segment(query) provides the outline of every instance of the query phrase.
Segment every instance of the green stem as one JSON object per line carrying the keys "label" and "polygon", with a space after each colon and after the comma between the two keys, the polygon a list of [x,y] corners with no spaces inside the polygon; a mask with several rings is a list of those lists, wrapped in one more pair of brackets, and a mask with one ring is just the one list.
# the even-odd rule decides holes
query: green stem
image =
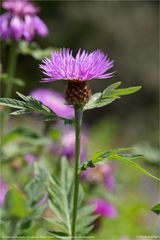
{"label": "green stem", "polygon": [[73,207],[72,224],[72,238],[76,237],[75,236],[76,228],[77,208],[78,199],[79,185],[79,178],[80,176],[78,172],[79,165],[80,159],[80,137],[82,117],[83,113],[82,109],[76,106],[75,107],[75,142],[76,140],[75,145],[75,179],[74,184],[75,182],[74,191]]}
{"label": "green stem", "polygon": [[[16,42],[12,42],[12,46],[11,44],[10,49],[8,63],[8,77],[6,82],[5,91],[5,96],[3,96],[7,98],[11,97],[12,90],[13,86],[13,78],[15,74],[17,59],[17,46]],[[6,123],[7,125],[9,110],[6,108],[3,113],[2,116],[2,120],[1,125],[3,132],[5,128]]]}
{"label": "green stem", "polygon": [[8,77],[6,85],[5,97],[11,97],[12,90],[13,84],[13,78],[15,74],[17,59],[17,46],[16,42],[12,42],[12,44],[10,48],[9,58],[8,67]]}
{"label": "green stem", "polygon": [[[13,86],[13,78],[15,73],[17,60],[17,46],[16,42],[12,42],[12,46],[11,44],[10,49],[8,63],[8,76],[5,87],[5,96],[3,96],[8,98],[11,97],[12,90]],[[2,144],[5,131],[5,127],[8,121],[9,115],[9,109],[7,108],[5,108],[3,112],[2,112],[0,124],[1,130],[1,144]],[[3,158],[2,149],[1,147],[0,154]]]}

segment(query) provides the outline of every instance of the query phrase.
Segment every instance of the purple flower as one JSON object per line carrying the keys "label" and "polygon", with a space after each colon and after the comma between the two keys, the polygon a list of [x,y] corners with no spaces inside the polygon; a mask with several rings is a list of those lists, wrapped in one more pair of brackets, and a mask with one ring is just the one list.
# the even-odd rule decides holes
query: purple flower
{"label": "purple flower", "polygon": [[104,164],[102,165],[98,165],[94,168],[90,168],[83,172],[81,176],[82,176],[82,180],[87,180],[87,181],[92,183],[97,184],[101,182],[105,185],[104,186],[108,191],[113,192],[115,189],[115,180],[112,173],[112,168],[108,164]]}
{"label": "purple flower", "polygon": [[94,199],[90,201],[90,204],[94,204],[96,208],[95,211],[95,213],[103,217],[108,218],[116,218],[117,216],[117,211],[115,207],[104,200],[100,199]]}
{"label": "purple flower", "polygon": [[38,160],[38,157],[32,154],[33,153],[29,153],[25,155],[25,160],[29,163],[27,164],[32,164]]}
{"label": "purple flower", "polygon": [[45,105],[55,112],[58,116],[63,117],[70,119],[74,117],[74,109],[71,107],[65,104],[65,100],[64,99],[61,95],[56,92],[55,92],[52,90],[40,88],[35,90],[30,93],[31,95],[31,96],[40,101]]}
{"label": "purple flower", "polygon": [[7,186],[1,178],[0,181],[0,207],[3,207],[5,202],[5,198],[8,191],[8,187]]}
{"label": "purple flower", "polygon": [[18,41],[21,39],[25,39],[27,41],[32,41],[36,34],[40,35],[42,37],[46,36],[48,34],[48,30],[46,25],[45,24],[36,14],[38,12],[38,8],[36,7],[31,3],[27,0],[5,0],[2,4],[3,8],[7,10],[7,12],[1,15],[0,18],[0,38],[8,40],[12,39]]}
{"label": "purple flower", "polygon": [[[69,160],[73,160],[75,156],[75,131],[73,129],[69,128],[68,127],[67,131],[65,127],[65,131],[61,126],[62,135],[61,133],[61,138],[58,143],[53,145],[52,149],[53,153],[59,156],[64,156]],[[87,139],[83,132],[81,134],[81,142],[80,157],[80,161],[83,162],[85,160],[86,156],[85,146],[87,142]]]}
{"label": "purple flower", "polygon": [[43,71],[43,73],[48,77],[43,79],[46,82],[54,81],[62,79],[67,80],[71,80],[76,81],[74,80],[85,81],[95,79],[95,78],[100,79],[108,78],[112,77],[113,73],[107,73],[107,71],[113,67],[113,61],[110,61],[107,56],[102,51],[98,50],[89,53],[84,50],[84,51],[79,50],[75,57],[73,57],[72,52],[70,49],[61,49],[58,51],[54,51],[51,56],[51,60],[47,58],[43,60],[43,64],[40,65],[40,67]]}

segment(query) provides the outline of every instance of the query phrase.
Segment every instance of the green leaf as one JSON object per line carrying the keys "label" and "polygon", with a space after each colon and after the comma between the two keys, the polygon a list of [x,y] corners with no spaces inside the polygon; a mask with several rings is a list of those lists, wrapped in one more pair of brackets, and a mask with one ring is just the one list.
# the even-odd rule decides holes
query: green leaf
{"label": "green leaf", "polygon": [[19,218],[23,218],[28,216],[28,213],[26,209],[25,200],[24,196],[16,189],[14,189],[16,188],[12,189],[7,193],[6,198],[5,204],[7,211],[9,215],[10,216]]}
{"label": "green leaf", "polygon": [[77,224],[81,221],[82,221],[83,218],[86,218],[86,216],[93,214],[94,211],[96,207],[92,204],[93,205],[90,205],[83,207],[78,210],[77,219]]}
{"label": "green leaf", "polygon": [[146,170],[136,163],[133,161],[143,156],[139,154],[135,154],[125,153],[123,152],[130,150],[130,148],[121,148],[123,149],[112,150],[99,152],[95,154],[92,156],[92,160],[89,161],[84,163],[80,168],[79,172],[85,171],[86,170],[91,167],[95,167],[96,165],[97,164],[103,161],[113,160],[117,160],[132,166],[133,167],[138,170],[142,173],[156,180],[160,181],[160,180],[158,177],[154,176],[150,173],[146,171]]}
{"label": "green leaf", "polygon": [[137,92],[141,87],[142,86],[138,86],[121,89],[116,89],[120,86],[121,82],[116,82],[108,87],[101,93],[99,93],[93,94],[89,102],[85,105],[84,110],[90,110],[88,109],[98,108],[104,106],[105,106],[111,103],[117,99],[119,99],[121,96],[131,94]]}
{"label": "green leaf", "polygon": [[150,210],[152,211],[158,215],[160,214],[160,203],[156,205]]}
{"label": "green leaf", "polygon": [[[25,82],[21,79],[17,78],[12,78],[12,82],[16,85],[21,87],[25,86]],[[3,81],[5,83],[8,81],[9,77],[7,73],[3,73],[3,75],[2,73],[0,77],[1,81]]]}
{"label": "green leaf", "polygon": [[75,122],[74,121],[73,119],[68,119],[58,116],[55,112],[45,105],[40,101],[37,100],[30,96],[26,96],[18,92],[17,91],[17,95],[23,100],[19,100],[8,98],[0,98],[0,105],[6,106],[14,108],[21,109],[17,111],[11,113],[11,115],[21,115],[23,114],[35,112],[39,114],[38,116],[45,121],[52,121],[60,119],[64,121],[64,124],[68,124],[71,125]]}
{"label": "green leaf", "polygon": [[95,104],[98,99],[100,99],[100,98],[102,94],[103,93],[96,93],[92,95],[90,101],[85,105],[84,110],[86,110],[90,109],[95,108]]}
{"label": "green leaf", "polygon": [[49,144],[49,140],[45,137],[33,129],[27,127],[21,126],[12,130],[5,135],[3,139],[3,144],[13,143],[13,141],[24,141],[26,144],[26,142],[30,144],[39,145]]}
{"label": "green leaf", "polygon": [[114,94],[119,96],[128,95],[136,92],[140,90],[141,88],[141,86],[137,86],[135,87],[131,87],[123,89],[116,89],[114,92]]}
{"label": "green leaf", "polygon": [[41,49],[38,44],[34,42],[30,43],[29,43],[25,41],[20,41],[19,44],[19,50],[18,48],[19,53],[23,54],[24,55],[29,55],[36,59],[37,60],[41,60],[45,58],[46,57],[50,57],[52,51],[53,52],[55,49],[53,47],[49,47],[44,49]]}
{"label": "green leaf", "polygon": [[129,165],[130,165],[136,169],[138,170],[145,175],[154,179],[155,180],[160,181],[160,179],[157,177],[148,172],[143,168],[139,165],[133,161],[127,158],[119,156],[114,156],[113,159],[126,163]]}
{"label": "green leaf", "polygon": [[[61,169],[60,180],[58,180],[54,177],[50,177],[50,184],[48,189],[49,195],[49,205],[50,207],[57,217],[55,223],[55,217],[54,220],[50,219],[49,222],[53,224],[53,227],[56,232],[56,237],[58,236],[60,237],[57,232],[61,231],[68,236],[71,236],[72,211],[73,207],[73,203],[74,183],[74,175],[68,164],[67,160],[63,157],[61,160]],[[95,208],[94,206],[82,207],[81,207],[83,199],[84,198],[82,189],[81,185],[80,185],[78,201],[78,213],[76,223],[76,233],[77,235],[81,234],[82,237],[83,235],[83,231],[85,228],[86,235],[90,229],[92,222],[95,220],[96,216],[91,216]]]}
{"label": "green leaf", "polygon": [[119,82],[117,82],[113,84],[112,84],[104,90],[102,94],[103,94],[103,98],[107,97],[113,94],[114,90],[121,85],[121,84],[120,80]]}
{"label": "green leaf", "polygon": [[149,162],[150,164],[159,165],[159,159],[160,153],[160,149],[157,148],[153,146],[146,142],[145,143],[139,144],[134,145],[133,148],[133,152],[137,154],[141,153],[142,152],[143,152],[143,156],[145,161]]}
{"label": "green leaf", "polygon": [[26,105],[24,101],[16,100],[17,99],[5,98],[0,98],[0,105],[5,106],[6,106],[19,109],[25,109]]}
{"label": "green leaf", "polygon": [[35,177],[27,184],[25,188],[25,192],[27,193],[28,197],[28,203],[31,204],[36,204],[41,201],[44,197],[45,192],[45,188],[47,188],[47,183],[48,177],[47,173],[44,168],[45,167],[42,167],[36,163],[34,165],[35,173]]}

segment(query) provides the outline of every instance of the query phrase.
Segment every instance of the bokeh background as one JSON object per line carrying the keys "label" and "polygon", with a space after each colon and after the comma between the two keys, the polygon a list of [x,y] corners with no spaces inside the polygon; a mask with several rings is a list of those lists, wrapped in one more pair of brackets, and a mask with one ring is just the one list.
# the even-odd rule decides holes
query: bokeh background
{"label": "bokeh background", "polygon": [[[158,159],[158,151],[159,121],[158,116],[159,98],[158,94],[159,88],[159,70],[158,15],[158,1],[49,1],[34,1],[41,7],[41,18],[47,23],[49,30],[48,38],[42,39],[37,38],[39,45],[43,48],[50,46],[55,48],[66,47],[73,49],[75,53],[79,48],[92,51],[98,48],[107,53],[110,59],[114,59],[115,65],[114,70],[116,71],[115,75],[112,79],[100,80],[94,80],[90,82],[93,92],[101,91],[109,85],[117,81],[122,81],[122,86],[125,87],[139,85],[143,86],[141,90],[133,95],[124,97],[108,106],[86,112],[84,118],[84,125],[89,128],[89,136],[91,140],[89,152],[93,151],[92,146],[94,146],[94,151],[103,150],[117,147],[138,146],[140,152],[144,150],[149,159],[140,163],[147,169],[154,174],[158,174],[158,165],[151,162]],[[157,235],[157,216],[149,210],[158,202],[158,184],[137,172],[128,166],[116,163],[116,168],[115,175],[117,186],[115,197],[117,198],[118,218],[114,220],[110,220],[104,219],[102,230],[96,234],[97,239],[130,239],[132,237],[143,235]],[[16,87],[13,91],[13,97],[15,94],[15,89],[27,95],[33,89],[40,87],[52,88],[63,93],[66,86],[66,82],[45,83],[40,83],[42,74],[38,67],[39,63],[30,56],[20,56],[18,63],[16,76],[25,80],[26,85],[23,89]],[[23,124],[41,127],[41,123],[36,120],[32,121],[30,117],[12,117],[10,124],[12,126],[17,125],[23,120]],[[8,50],[2,57],[5,64]]]}

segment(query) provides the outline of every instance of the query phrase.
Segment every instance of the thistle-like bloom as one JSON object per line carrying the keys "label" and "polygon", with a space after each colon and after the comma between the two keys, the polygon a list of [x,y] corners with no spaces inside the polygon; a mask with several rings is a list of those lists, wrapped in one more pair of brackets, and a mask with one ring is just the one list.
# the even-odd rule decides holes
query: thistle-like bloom
{"label": "thistle-like bloom", "polygon": [[54,51],[51,56],[51,60],[47,58],[43,60],[43,64],[40,65],[40,67],[43,71],[43,73],[48,76],[42,80],[47,81],[54,81],[62,79],[65,80],[82,81],[86,81],[94,79],[101,79],[108,78],[112,77],[113,73],[108,73],[108,69],[109,71],[113,66],[113,61],[110,61],[107,56],[103,52],[99,50],[89,53],[84,50],[84,51],[79,50],[75,57],[73,57],[72,52],[70,49],[61,49],[58,51]]}
{"label": "thistle-like bloom", "polygon": [[0,180],[0,207],[3,207],[5,202],[5,198],[8,191],[8,188],[4,181],[1,179]]}
{"label": "thistle-like bloom", "polygon": [[98,214],[103,217],[108,218],[116,218],[117,216],[117,211],[115,207],[109,203],[102,199],[94,199],[90,201],[90,204],[94,204],[96,206],[95,213]]}
{"label": "thistle-like bloom", "polygon": [[58,93],[52,90],[42,88],[34,90],[30,94],[31,96],[40,101],[45,105],[55,112],[58,116],[63,117],[70,119],[72,119],[74,116],[74,112],[73,108],[67,105],[66,104],[64,98]]}
{"label": "thistle-like bloom", "polygon": [[46,36],[48,34],[48,30],[47,27],[43,21],[36,15],[38,11],[38,8],[33,5],[29,0],[5,0],[2,4],[3,8],[8,11],[7,12],[1,15],[0,18],[0,38],[7,40],[14,40],[18,41],[22,39],[24,39],[27,41],[32,41],[36,34],[41,36],[42,37]]}
{"label": "thistle-like bloom", "polygon": [[[72,128],[68,128],[66,131],[66,127],[64,130],[62,126],[57,126],[58,129],[59,127],[61,132],[62,130],[61,137],[58,143],[53,145],[52,149],[53,153],[59,156],[65,156],[68,160],[72,161],[74,159],[75,155],[75,132]],[[80,157],[80,161],[83,162],[86,158],[87,152],[86,154],[85,146],[87,142],[87,139],[83,132],[81,134],[81,142]]]}
{"label": "thistle-like bloom", "polygon": [[30,165],[34,164],[34,161],[35,163],[38,159],[39,158],[31,153],[29,153],[24,156],[26,157],[24,157],[28,164],[32,164]]}
{"label": "thistle-like bloom", "polygon": [[86,104],[89,100],[91,96],[91,90],[89,86],[86,81],[94,79],[99,79],[108,78],[112,77],[113,73],[107,71],[113,67],[113,61],[110,61],[107,56],[103,52],[99,50],[89,53],[84,50],[84,51],[79,50],[74,58],[71,49],[61,49],[58,51],[54,51],[51,56],[51,59],[46,58],[40,66],[43,72],[47,77],[42,80],[45,82],[50,82],[63,79],[68,81],[68,88],[66,89],[66,93],[65,97],[68,103],[68,104],[82,106]]}
{"label": "thistle-like bloom", "polygon": [[87,170],[83,172],[81,176],[82,176],[82,180],[86,180],[91,183],[94,184],[100,184],[98,183],[102,182],[107,191],[113,192],[115,189],[115,180],[113,176],[113,171],[111,167],[107,164],[102,164],[104,165],[99,165],[94,168],[87,169]]}

